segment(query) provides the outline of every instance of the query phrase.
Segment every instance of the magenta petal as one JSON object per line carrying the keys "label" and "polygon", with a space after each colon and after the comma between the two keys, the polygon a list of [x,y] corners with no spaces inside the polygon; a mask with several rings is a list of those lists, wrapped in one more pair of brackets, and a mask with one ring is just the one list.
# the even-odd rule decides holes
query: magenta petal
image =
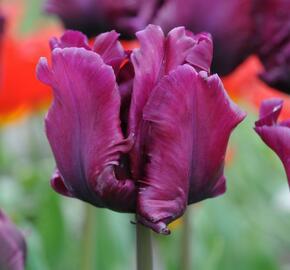
{"label": "magenta petal", "polygon": [[204,70],[210,73],[210,69],[212,61],[213,51],[213,44],[212,39],[210,34],[206,33],[202,33],[197,35],[193,38],[195,39],[197,44],[192,48],[186,58],[186,62],[195,67],[198,71]]}
{"label": "magenta petal", "polygon": [[[277,119],[281,111],[282,101],[277,99],[271,100],[271,99],[263,102],[261,106],[260,113],[265,118],[260,118],[255,124],[255,130],[264,142],[278,155],[282,162],[284,166],[287,176],[289,185],[290,183],[290,143],[289,145],[290,137],[290,127],[289,120],[281,123],[277,123]],[[264,116],[265,107],[268,112],[268,115]]]}
{"label": "magenta petal", "polygon": [[140,188],[137,206],[137,211],[140,221],[157,232],[168,233],[166,225],[183,214],[188,203],[196,202],[206,198],[216,196],[224,192],[225,188],[225,179],[223,175],[224,156],[231,131],[246,116],[229,99],[222,86],[221,82],[217,76],[207,77],[205,72],[199,74],[190,66],[184,65],[163,78],[153,92],[144,110],[143,117],[143,131],[147,134],[145,145],[147,160],[145,178],[140,179]]}
{"label": "magenta petal", "polygon": [[[115,167],[119,165],[120,154],[128,152],[132,144],[131,140],[124,140],[121,130],[119,117],[120,105],[120,97],[115,78],[112,68],[104,63],[100,56],[94,52],[79,48],[58,49],[52,51],[52,68],[48,67],[45,61],[41,60],[37,69],[38,78],[53,88],[54,96],[54,101],[46,118],[46,132],[56,161],[57,167],[62,178],[65,189],[60,190],[67,190],[76,197],[99,207],[107,207],[119,211],[134,211],[135,189],[134,181],[116,179],[114,172]],[[59,185],[56,189],[60,192]],[[61,183],[55,182],[56,186]]]}
{"label": "magenta petal", "polygon": [[184,64],[185,60],[188,56],[189,52],[194,46],[197,43],[195,39],[194,41],[194,36],[188,35],[184,27],[179,27],[175,28],[169,32],[165,42],[166,42],[164,50],[164,71],[163,73],[167,74],[178,66],[182,64]]}
{"label": "magenta petal", "polygon": [[194,110],[193,139],[193,145],[190,182],[189,203],[197,202],[207,198],[215,197],[225,192],[225,176],[223,175],[225,155],[230,135],[236,126],[245,118],[246,114],[237,107],[228,96],[224,88],[220,79],[217,75],[206,76],[204,72],[199,72],[197,80],[197,84],[195,87],[195,100],[193,106]]}
{"label": "magenta petal", "polygon": [[26,250],[26,244],[24,238],[22,234],[16,227],[7,217],[0,209],[0,269],[7,270],[25,270]]}
{"label": "magenta petal", "polygon": [[69,191],[67,187],[66,187],[63,179],[61,175],[60,174],[59,170],[56,170],[53,174],[53,175],[51,179],[51,186],[55,191],[64,196],[73,197],[73,191]]}
{"label": "magenta petal", "polygon": [[114,31],[104,33],[97,36],[94,43],[93,50],[100,55],[105,63],[113,67],[116,73],[117,70],[118,71],[120,65],[125,58],[126,56],[123,48],[121,44],[118,40],[119,36],[119,34]]}
{"label": "magenta petal", "polygon": [[278,118],[282,109],[283,104],[283,100],[276,98],[278,99],[276,99],[272,98],[274,99],[269,99],[264,101],[261,106],[260,109],[259,120],[255,122],[256,126],[261,126],[266,125],[270,126],[277,123]]}
{"label": "magenta petal", "polygon": [[97,36],[95,40],[93,48],[90,47],[88,41],[87,37],[79,31],[68,30],[59,38],[61,39],[53,38],[50,41],[50,46],[52,50],[56,48],[72,48],[70,47],[83,48],[89,50],[93,50],[102,57],[103,61],[114,68],[115,72],[117,72],[122,62],[126,57],[124,50],[121,44],[118,40],[119,34],[114,31],[104,33]]}

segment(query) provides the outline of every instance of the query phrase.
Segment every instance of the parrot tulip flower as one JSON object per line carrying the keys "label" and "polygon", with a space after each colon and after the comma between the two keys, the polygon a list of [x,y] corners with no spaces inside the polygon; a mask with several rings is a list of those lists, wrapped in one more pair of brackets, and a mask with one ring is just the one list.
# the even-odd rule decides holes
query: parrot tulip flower
{"label": "parrot tulip flower", "polygon": [[7,270],[24,270],[26,257],[26,244],[23,235],[0,209],[0,269]]}
{"label": "parrot tulip flower", "polygon": [[169,234],[167,225],[182,215],[189,204],[220,195],[225,192],[224,159],[229,137],[232,131],[245,115],[228,97],[218,76],[209,74],[212,55],[212,43],[210,35],[203,33],[194,35],[183,27],[172,29],[166,37],[160,27],[151,25],[136,34],[140,44],[140,48],[125,52],[118,40],[118,34],[114,31],[102,34],[97,37],[93,46],[89,46],[86,37],[79,32],[69,31],[59,40],[55,39],[51,40],[52,54],[51,67],[45,58],[40,59],[37,69],[37,77],[44,83],[53,88],[54,100],[46,118],[46,133],[56,161],[56,170],[51,182],[53,188],[61,194],[77,198],[99,207],[105,207],[117,211],[135,213],[139,222],[159,233]]}
{"label": "parrot tulip flower", "polygon": [[288,179],[290,185],[290,165],[289,161],[290,153],[290,147],[289,143],[290,137],[290,121],[286,120],[279,122],[277,121],[282,109],[283,103],[282,99],[276,99],[272,98],[264,101],[261,106],[259,120],[255,124],[255,130],[265,143],[278,155],[282,162],[285,168]]}

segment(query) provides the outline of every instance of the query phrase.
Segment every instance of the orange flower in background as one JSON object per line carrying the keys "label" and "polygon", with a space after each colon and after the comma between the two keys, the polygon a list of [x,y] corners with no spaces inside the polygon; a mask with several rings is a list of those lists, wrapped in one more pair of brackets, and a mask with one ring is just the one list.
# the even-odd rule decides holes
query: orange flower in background
{"label": "orange flower in background", "polygon": [[268,86],[259,79],[259,74],[263,73],[263,67],[259,59],[255,56],[251,56],[233,72],[229,75],[223,78],[223,83],[229,94],[234,100],[243,100],[254,105],[258,109],[262,101],[269,98],[276,97],[281,97],[284,101],[284,108],[281,114],[281,119],[285,119],[290,117],[290,97],[287,95],[272,88]]}
{"label": "orange flower in background", "polygon": [[2,74],[0,92],[0,124],[4,124],[34,111],[38,111],[45,106],[47,106],[51,99],[51,93],[48,87],[44,86],[36,80],[35,73],[35,67],[39,57],[49,55],[50,51],[47,42],[51,36],[56,35],[60,32],[58,28],[48,28],[34,33],[21,38],[18,37],[14,30],[19,20],[20,16],[23,11],[22,6],[13,4],[14,5],[4,5],[3,12],[6,19],[4,37],[3,35],[1,70]]}

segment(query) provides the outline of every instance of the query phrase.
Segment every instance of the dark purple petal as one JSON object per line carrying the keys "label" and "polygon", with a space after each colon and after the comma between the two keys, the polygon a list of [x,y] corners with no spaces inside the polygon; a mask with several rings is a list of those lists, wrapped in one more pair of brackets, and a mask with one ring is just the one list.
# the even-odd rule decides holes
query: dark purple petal
{"label": "dark purple petal", "polygon": [[142,48],[134,51],[131,56],[131,60],[134,66],[135,73],[133,89],[134,89],[131,101],[129,128],[130,132],[135,136],[135,144],[131,152],[131,162],[132,168],[131,168],[134,178],[138,178],[140,174],[140,170],[142,155],[140,137],[142,135],[140,131],[141,130],[140,123],[141,122],[143,109],[150,95],[152,90],[157,82],[163,61],[164,51],[164,35],[161,29],[157,26],[150,25],[144,30],[136,34]]}
{"label": "dark purple petal", "polygon": [[261,79],[270,86],[290,94],[290,80],[289,76],[290,72],[290,15],[289,17],[290,4],[290,0],[265,0],[259,11],[256,15],[257,21],[257,38],[259,41],[259,47],[257,52],[265,68],[264,72],[261,75]]}
{"label": "dark purple petal", "polygon": [[194,203],[209,198],[217,196],[225,192],[225,176],[223,175],[225,155],[230,135],[234,129],[244,118],[247,115],[236,106],[228,96],[224,88],[220,79],[217,75],[207,76],[204,72],[200,72],[198,76],[194,99],[193,110],[194,115],[193,132],[193,145],[190,182],[190,187],[188,203]]}
{"label": "dark purple petal", "polygon": [[178,68],[163,78],[153,91],[144,109],[142,126],[146,136],[144,143],[144,151],[146,155],[145,176],[139,180],[140,186],[137,207],[137,212],[139,216],[139,221],[160,233],[168,233],[166,225],[183,214],[187,204],[195,202],[222,194],[225,190],[225,179],[223,171],[225,152],[230,134],[236,125],[244,118],[245,114],[239,110],[237,106],[230,101],[223,88],[221,82],[217,76],[208,77],[205,71],[199,73],[187,64]]}
{"label": "dark purple petal", "polygon": [[[290,127],[289,120],[277,124],[277,119],[281,111],[282,105],[282,100],[267,100],[263,102],[260,109],[260,114],[264,117],[255,122],[255,130],[264,142],[278,155],[282,162],[284,166],[288,180],[289,185],[290,183],[290,143],[289,145],[290,137]],[[263,114],[267,110],[267,115]],[[270,119],[271,121],[267,121]]]}
{"label": "dark purple petal", "polygon": [[128,31],[132,33],[145,28],[150,23],[159,25],[166,34],[175,27],[182,26],[195,33],[204,32],[208,32],[212,34],[215,46],[214,47],[213,71],[223,75],[228,74],[250,54],[254,50],[256,45],[254,37],[256,22],[254,13],[258,6],[263,4],[263,1],[241,0],[234,0],[230,1],[224,0],[218,0],[214,1],[210,0],[152,0],[148,1],[139,1],[139,10],[133,18],[122,19],[122,25],[119,31],[124,32]]}
{"label": "dark purple petal", "polygon": [[71,195],[99,207],[106,207],[118,211],[135,211],[135,185],[133,181],[124,179],[120,180],[116,178],[114,171],[119,165],[120,155],[129,152],[132,143],[131,139],[124,139],[121,131],[119,118],[120,104],[120,98],[113,69],[104,63],[101,57],[94,52],[81,48],[69,48],[61,49],[57,48],[52,51],[52,68],[48,67],[46,59],[41,59],[38,65],[37,74],[39,79],[53,88],[54,100],[46,119],[46,131],[56,162],[59,172],[52,182],[53,187],[62,194]]}
{"label": "dark purple petal", "polygon": [[0,209],[0,269],[7,270],[24,270],[26,257],[26,244],[24,238],[22,234],[10,220],[4,214]]}
{"label": "dark purple petal", "polygon": [[153,89],[157,84],[160,78],[184,63],[188,62],[198,70],[205,70],[209,73],[209,67],[212,54],[212,47],[210,36],[204,34],[196,35],[190,34],[182,27],[176,28],[169,32],[167,39],[159,26],[149,25],[145,30],[141,31],[136,34],[140,44],[140,48],[133,51],[131,58],[135,70],[135,74],[130,112],[130,125],[129,130],[135,137],[135,142],[132,152],[131,150],[132,172],[134,177],[139,178],[142,165],[142,129],[141,122],[143,109]]}
{"label": "dark purple petal", "polygon": [[51,180],[51,186],[55,191],[64,196],[70,197],[74,197],[73,193],[72,192],[74,191],[69,191],[66,187],[63,179],[58,169],[56,169],[56,170],[53,174]]}
{"label": "dark purple petal", "polygon": [[1,13],[0,15],[0,40],[1,40],[3,33],[4,35],[5,22],[5,18]]}
{"label": "dark purple petal", "polygon": [[[125,0],[60,0],[46,0],[44,6],[46,13],[58,16],[66,28],[80,31],[91,37],[103,32],[112,30],[113,29],[117,29],[123,17],[129,17],[133,14],[136,13],[140,4],[139,1]],[[124,34],[128,34],[127,30]]]}
{"label": "dark purple petal", "polygon": [[187,14],[186,20],[183,24],[187,28],[194,32],[210,32],[213,38],[214,47],[212,71],[216,72],[220,75],[224,75],[229,73],[236,67],[251,53],[255,47],[255,43],[252,38],[254,31],[254,19],[252,15],[253,11],[253,1],[247,0],[234,0],[230,1],[220,0],[215,1],[205,0],[192,0],[191,3],[192,13],[188,16]]}
{"label": "dark purple petal", "polygon": [[108,22],[105,17],[106,11],[105,1],[99,0],[47,0],[44,5],[44,9],[48,14],[52,14],[58,16],[62,21],[64,25],[68,29],[78,30],[89,36],[93,36],[106,30],[110,29]]}
{"label": "dark purple petal", "polygon": [[127,61],[121,68],[118,73],[117,78],[117,82],[119,86],[119,90],[121,97],[121,110],[120,115],[121,119],[121,123],[123,134],[127,134],[128,131],[129,113],[131,101],[131,96],[133,87],[134,69],[133,65],[132,65],[131,61]]}

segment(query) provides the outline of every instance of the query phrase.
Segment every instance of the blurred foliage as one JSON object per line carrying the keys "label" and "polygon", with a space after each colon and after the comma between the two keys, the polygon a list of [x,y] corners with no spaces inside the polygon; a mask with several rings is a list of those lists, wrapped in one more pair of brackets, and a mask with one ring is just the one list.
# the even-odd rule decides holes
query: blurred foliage
{"label": "blurred foliage", "polygon": [[[0,205],[25,232],[29,248],[29,256],[27,270],[101,269],[116,270],[134,269],[135,261],[135,226],[129,222],[134,220],[133,215],[116,213],[103,209],[96,209],[77,200],[65,198],[53,192],[49,185],[49,179],[54,167],[54,162],[43,132],[42,115],[29,118],[2,128],[0,147]],[[226,174],[228,178],[228,191],[224,196],[206,201],[191,207],[192,231],[191,238],[194,269],[211,270],[221,269],[228,270],[236,269],[259,270],[289,269],[290,259],[288,252],[290,248],[290,238],[288,234],[290,226],[290,196],[284,171],[280,162],[276,157],[261,141],[252,129],[255,116],[250,112],[247,120],[236,130],[231,140],[231,157],[226,168]],[[180,270],[181,234],[182,225],[178,224],[169,237],[154,235],[154,249],[156,269]]]}

